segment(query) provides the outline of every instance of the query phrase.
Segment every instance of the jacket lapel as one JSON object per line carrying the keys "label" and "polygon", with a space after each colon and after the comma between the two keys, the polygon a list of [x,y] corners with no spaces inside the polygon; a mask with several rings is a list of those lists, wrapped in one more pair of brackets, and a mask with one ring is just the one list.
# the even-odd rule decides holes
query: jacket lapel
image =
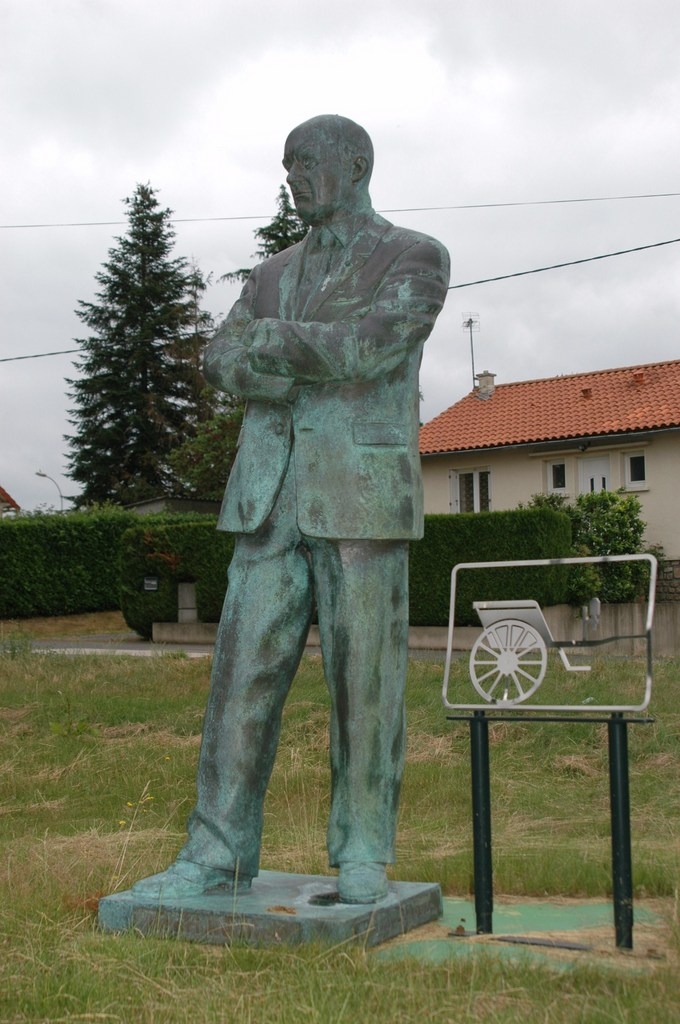
{"label": "jacket lapel", "polygon": [[342,286],[347,279],[359,272],[372,255],[381,239],[391,225],[388,221],[378,215],[374,214],[360,224],[354,236],[346,247],[339,270],[331,283],[331,287],[322,294],[312,298],[307,306],[306,319],[312,319],[314,313],[334,295]]}
{"label": "jacket lapel", "polygon": [[[332,297],[348,278],[357,273],[370,258],[383,235],[391,227],[390,223],[376,213],[361,221],[354,235],[343,252],[339,269],[334,273],[330,288],[316,296],[312,295],[305,307],[305,321],[312,320],[315,312]],[[306,239],[291,249],[291,255],[281,275],[279,286],[279,301],[281,318],[287,320],[296,319],[296,303],[297,291],[303,264]]]}
{"label": "jacket lapel", "polygon": [[279,317],[283,320],[293,320],[295,316],[295,305],[304,257],[306,239],[291,248],[289,258],[286,262],[279,280]]}

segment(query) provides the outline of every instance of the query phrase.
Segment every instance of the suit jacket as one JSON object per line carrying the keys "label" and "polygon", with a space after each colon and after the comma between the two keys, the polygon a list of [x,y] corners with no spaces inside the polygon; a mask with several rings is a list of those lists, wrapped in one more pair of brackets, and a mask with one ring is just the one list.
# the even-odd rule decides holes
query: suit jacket
{"label": "suit jacket", "polygon": [[347,242],[322,289],[320,281],[302,312],[296,307],[309,237],[256,267],[228,317],[207,348],[203,364],[206,379],[220,389],[248,399],[237,455],[228,482],[217,528],[246,533],[255,532],[269,515],[292,457],[296,483],[298,525],[302,532],[313,537],[344,539],[408,539],[422,536],[423,506],[418,440],[418,372],[424,343],[443,305],[449,280],[448,252],[433,238],[395,226],[372,212],[353,219],[347,234]]}

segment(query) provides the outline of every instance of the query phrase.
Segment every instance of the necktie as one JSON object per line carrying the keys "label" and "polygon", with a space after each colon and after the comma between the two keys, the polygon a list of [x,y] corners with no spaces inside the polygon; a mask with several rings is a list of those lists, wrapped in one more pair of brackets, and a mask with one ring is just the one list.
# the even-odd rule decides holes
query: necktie
{"label": "necktie", "polygon": [[312,299],[320,298],[328,288],[331,282],[330,272],[337,246],[336,238],[326,227],[312,229],[306,241],[304,257],[298,289],[297,304],[298,317],[303,318],[307,307]]}

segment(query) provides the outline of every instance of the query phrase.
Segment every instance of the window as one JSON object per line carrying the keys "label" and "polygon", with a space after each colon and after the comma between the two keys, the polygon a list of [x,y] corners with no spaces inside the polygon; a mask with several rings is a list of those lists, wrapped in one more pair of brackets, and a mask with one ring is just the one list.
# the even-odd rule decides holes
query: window
{"label": "window", "polygon": [[550,492],[566,492],[566,462],[556,462],[549,464],[548,470],[548,487]]}
{"label": "window", "polygon": [[644,452],[634,452],[625,455],[625,467],[626,485],[632,489],[639,489],[645,487],[647,483],[646,474],[646,461]]}
{"label": "window", "polygon": [[489,511],[491,506],[490,487],[490,471],[486,469],[477,469],[463,472],[450,471],[451,498],[450,505],[452,512],[474,512]]}

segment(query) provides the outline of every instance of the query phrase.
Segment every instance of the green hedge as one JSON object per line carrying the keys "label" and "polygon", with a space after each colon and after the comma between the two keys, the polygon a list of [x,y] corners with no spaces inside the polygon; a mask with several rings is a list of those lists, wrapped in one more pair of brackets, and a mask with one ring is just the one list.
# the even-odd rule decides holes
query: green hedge
{"label": "green hedge", "polygon": [[[144,637],[151,637],[153,622],[176,622],[178,617],[178,583],[196,582],[198,621],[211,623],[219,620],[227,582],[227,571],[233,549],[233,535],[216,530],[216,516],[194,516],[184,515],[148,518],[124,532],[121,544],[121,610],[128,625]],[[147,578],[157,579],[158,590],[152,591],[144,589]]]}
{"label": "green hedge", "polygon": [[18,618],[36,616],[53,616],[115,609],[119,607],[120,576],[118,554],[123,533],[137,517],[134,513],[118,510],[102,510],[88,513],[44,514],[0,519],[0,618]]}
{"label": "green hedge", "polygon": [[[216,516],[165,513],[142,517],[124,510],[104,510],[95,512],[42,515],[0,519],[0,618],[71,614],[120,608],[130,628],[149,638],[153,621],[177,621],[177,583],[196,582],[199,621],[218,622],[227,581],[227,570],[233,548],[233,536],[216,530]],[[424,539],[410,546],[410,618],[412,625],[445,625],[447,621],[452,566],[460,562],[568,556],[571,532],[567,516],[547,508],[476,514],[426,516]],[[549,570],[518,570],[460,574],[457,622],[476,622],[471,600],[534,597],[542,606],[566,601],[565,569]],[[145,578],[157,577],[158,591],[145,591]]]}
{"label": "green hedge", "polygon": [[[571,532],[569,518],[564,514],[548,509],[524,509],[498,512],[426,516],[424,538],[410,547],[410,624],[431,626],[448,624],[452,568],[458,563],[565,557],[570,556]],[[472,606],[473,600],[534,599],[542,606],[564,603],[567,597],[568,571],[566,567],[540,568],[527,569],[471,570],[459,573],[457,579],[456,624],[479,624]]]}
{"label": "green hedge", "polygon": [[[177,585],[182,582],[196,582],[198,619],[203,622],[218,622],[227,582],[227,570],[233,548],[233,536],[216,530],[216,517],[173,517],[147,519],[124,532],[121,546],[121,608],[128,625],[145,637],[151,636],[153,622],[176,622],[178,617]],[[446,625],[448,618],[451,569],[458,562],[569,556],[570,550],[570,527],[567,515],[546,509],[463,515],[426,516],[425,539],[410,545],[410,620],[412,625]],[[542,605],[561,603],[566,599],[566,570],[558,567],[549,570],[541,569],[465,573],[460,576],[459,622],[476,622],[472,600],[533,597]],[[157,581],[157,591],[145,590],[145,579],[151,577]]]}

